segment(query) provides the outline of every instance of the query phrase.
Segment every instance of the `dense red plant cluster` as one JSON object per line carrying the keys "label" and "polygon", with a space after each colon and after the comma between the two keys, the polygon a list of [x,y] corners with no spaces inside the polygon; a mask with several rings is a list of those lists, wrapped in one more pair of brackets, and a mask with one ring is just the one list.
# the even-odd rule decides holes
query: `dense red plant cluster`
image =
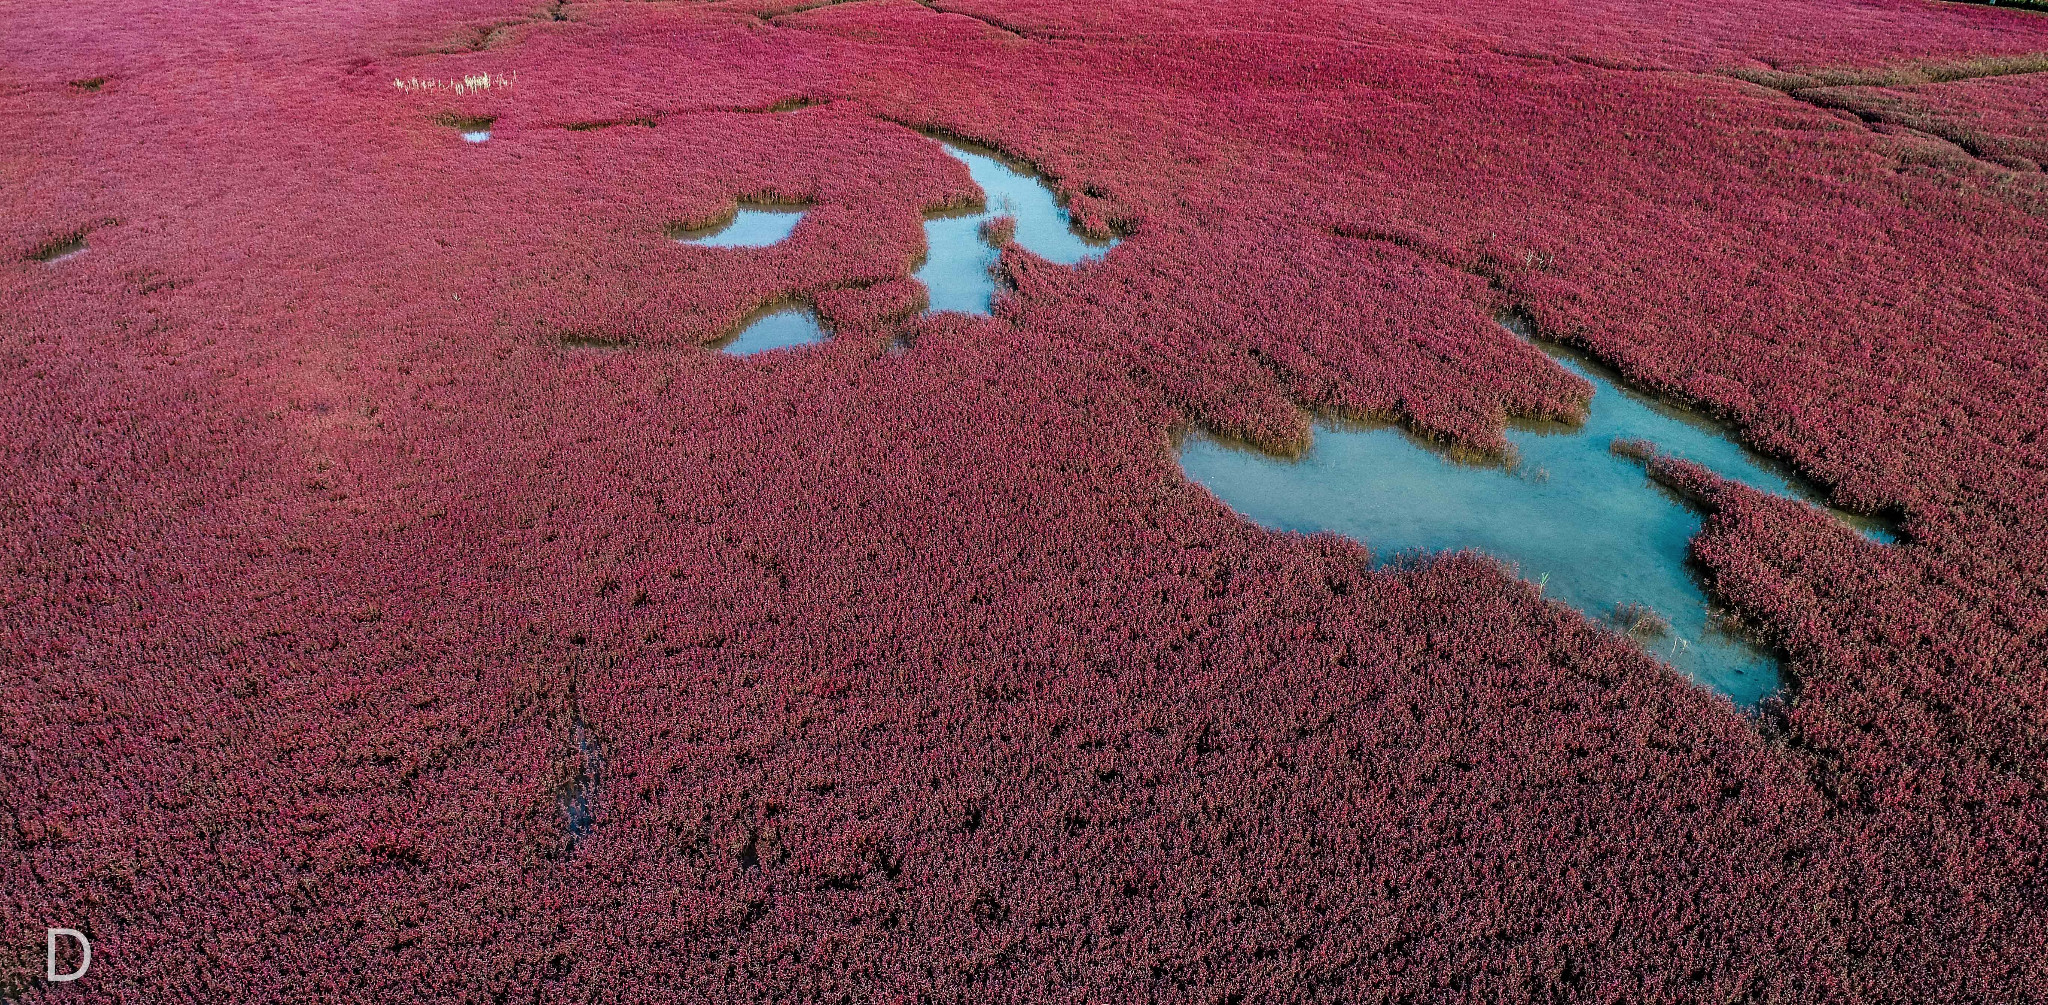
{"label": "dense red plant cluster", "polygon": [[2048,97],[2036,72],[2023,75],[2005,75],[1957,82],[1892,88],[1862,86],[1818,87],[1808,92],[1813,100],[1849,110],[1876,122],[1900,126],[1946,140],[2001,169],[2038,174],[2048,160],[2048,128],[2041,123],[2037,110]]}
{"label": "dense red plant cluster", "polygon": [[[2048,981],[2041,849],[2048,812],[2048,259],[2038,180],[2042,17],[1914,0],[1547,4],[1091,4],[980,0],[706,3],[134,4],[11,7],[0,42],[0,719],[0,994],[31,1000],[1038,1000],[2023,1001]],[[1302,409],[1394,417],[1460,447],[1497,449],[1508,416],[1569,415],[1586,387],[1491,322],[1511,307],[1647,385],[1724,417],[1862,510],[1902,515],[1907,543],[1882,548],[1804,509],[1653,457],[1652,471],[1710,513],[1694,551],[1714,591],[1787,652],[1788,696],[1748,716],[1476,555],[1374,571],[1357,543],[1259,532],[1178,474],[1169,436],[1195,422],[1283,449],[1308,434]],[[1039,166],[1088,227],[1127,238],[1101,262],[1066,269],[1008,249],[995,317],[920,316],[921,217],[972,198],[971,179],[923,131],[979,140]],[[835,336],[810,350],[737,359],[700,348],[764,302],[812,302]],[[687,247],[664,235],[749,197],[810,204],[790,239],[759,250]],[[48,926],[90,932],[96,968],[77,984],[41,983]],[[469,145],[448,124],[488,118],[492,139]]]}

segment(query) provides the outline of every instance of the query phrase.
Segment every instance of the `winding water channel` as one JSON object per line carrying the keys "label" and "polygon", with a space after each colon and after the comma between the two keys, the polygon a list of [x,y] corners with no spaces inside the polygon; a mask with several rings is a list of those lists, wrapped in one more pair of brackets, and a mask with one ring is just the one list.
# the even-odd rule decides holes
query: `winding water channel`
{"label": "winding water channel", "polygon": [[[1556,345],[1535,341],[1560,364],[1596,387],[1584,424],[1517,423],[1506,433],[1516,460],[1508,465],[1460,462],[1397,426],[1320,423],[1307,455],[1291,461],[1197,434],[1180,444],[1180,461],[1187,475],[1260,526],[1283,531],[1335,531],[1371,545],[1383,559],[1403,552],[1475,549],[1503,560],[1552,596],[1637,639],[1647,651],[1740,704],[1751,705],[1779,686],[1778,659],[1714,609],[1688,563],[1688,543],[1702,525],[1698,512],[1648,477],[1641,463],[1609,450],[1615,440],[1641,440],[1761,491],[1825,506],[1814,490],[1781,466],[1745,448],[1714,422],[1626,388],[1608,368]],[[1896,537],[1877,522],[1838,510],[1827,511],[1878,544],[1894,544]],[[1509,318],[1502,325],[1526,338],[1527,328]]]}

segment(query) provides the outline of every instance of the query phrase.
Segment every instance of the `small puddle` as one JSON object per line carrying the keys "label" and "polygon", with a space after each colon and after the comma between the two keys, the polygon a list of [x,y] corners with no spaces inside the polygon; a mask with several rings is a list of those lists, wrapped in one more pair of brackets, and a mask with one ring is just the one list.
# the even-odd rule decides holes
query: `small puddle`
{"label": "small puddle", "polygon": [[793,205],[757,204],[742,203],[737,212],[730,218],[704,227],[694,228],[671,227],[667,235],[677,242],[699,246],[726,248],[771,246],[787,238],[805,215],[805,208]]}
{"label": "small puddle", "polygon": [[491,127],[495,121],[495,117],[487,116],[468,116],[449,113],[434,117],[435,121],[444,126],[455,129],[463,141],[470,143],[482,143],[488,141],[492,136]]}
{"label": "small puddle", "polygon": [[76,258],[86,253],[89,248],[83,235],[45,246],[33,252],[28,256],[29,260],[53,265]]}
{"label": "small puddle", "polygon": [[746,356],[777,349],[797,347],[823,342],[829,337],[814,311],[804,304],[784,301],[758,309],[743,319],[734,335],[710,346],[734,356]]}
{"label": "small puddle", "polygon": [[998,285],[992,271],[999,257],[1001,232],[983,225],[1003,216],[1016,221],[1011,241],[1053,263],[1069,266],[1101,257],[1118,239],[1092,239],[1075,229],[1070,216],[1047,185],[1026,166],[1008,162],[993,150],[944,139],[938,140],[950,155],[964,163],[985,197],[981,209],[950,211],[927,217],[924,226],[927,247],[926,258],[914,275],[928,290],[928,312],[949,310],[988,315]]}
{"label": "small puddle", "polygon": [[[1100,257],[1119,240],[1092,238],[1078,231],[1051,189],[1025,165],[1008,161],[995,151],[952,140],[939,139],[940,146],[966,166],[983,196],[981,207],[932,214],[925,219],[926,256],[914,274],[927,291],[927,313],[948,310],[988,315],[998,286],[992,270],[1003,247],[1012,242],[1056,264],[1072,265]],[[804,206],[742,201],[732,218],[697,228],[668,227],[666,235],[679,243],[718,248],[765,247],[787,239],[806,213]],[[830,336],[808,305],[785,301],[757,310],[741,323],[735,334],[711,346],[737,356],[822,342]],[[888,351],[901,352],[905,344],[896,340]]]}
{"label": "small puddle", "polygon": [[591,832],[596,821],[595,794],[602,780],[603,756],[597,738],[579,718],[573,719],[570,739],[577,759],[573,773],[560,798],[564,818],[564,826],[571,852]]}
{"label": "small puddle", "polygon": [[[1699,513],[1649,478],[1640,463],[1609,450],[1615,440],[1641,440],[1757,490],[1818,503],[1814,491],[1786,469],[1738,444],[1720,427],[1698,416],[1622,387],[1607,368],[1557,346],[1535,343],[1560,364],[1595,385],[1584,425],[1517,423],[1506,432],[1517,461],[1508,467],[1456,462],[1396,426],[1319,422],[1308,454],[1293,462],[1195,434],[1179,445],[1182,469],[1236,511],[1268,529],[1303,532],[1334,531],[1365,542],[1386,556],[1402,552],[1475,549],[1517,565],[1523,578],[1543,584],[1545,593],[1634,638],[1650,653],[1742,705],[1753,705],[1779,686],[1778,660],[1714,609],[1688,565],[1688,542],[1702,527]],[[1890,545],[1898,539],[1876,520],[1828,510],[1871,540]],[[1526,338],[1528,328],[1509,319],[1504,326]]]}

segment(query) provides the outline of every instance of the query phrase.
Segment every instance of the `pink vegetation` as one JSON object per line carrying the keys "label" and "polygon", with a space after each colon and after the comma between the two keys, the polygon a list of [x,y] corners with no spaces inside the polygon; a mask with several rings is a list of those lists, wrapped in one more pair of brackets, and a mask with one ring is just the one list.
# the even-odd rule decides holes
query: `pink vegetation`
{"label": "pink vegetation", "polygon": [[[362,3],[24,6],[0,41],[0,865],[0,989],[34,1000],[774,1000],[2021,1000],[2047,981],[2041,850],[2048,811],[2048,263],[2030,54],[2048,52],[2048,18],[1917,0],[1542,4],[709,3]],[[1712,513],[1695,550],[1715,589],[1789,653],[1790,700],[1750,718],[1474,555],[1376,573],[1352,542],[1263,534],[1178,475],[1168,437],[1195,422],[1284,448],[1308,433],[1301,409],[1389,416],[1473,450],[1497,448],[1508,416],[1569,415],[1586,388],[1490,320],[1511,306],[1653,387],[1726,417],[1862,510],[1903,513],[1910,542],[1881,550],[1810,513],[1661,461],[1657,472]],[[967,171],[919,133],[937,128],[1037,164],[1087,225],[1129,235],[1104,261],[1070,270],[1007,249],[996,317],[919,316],[920,219],[972,195]],[[836,334],[816,349],[739,360],[701,349],[763,302],[812,301]],[[713,218],[742,197],[812,204],[788,241],[749,251],[678,246],[663,228]],[[39,984],[44,927],[90,931],[96,971],[76,986]],[[448,121],[492,117],[490,141],[464,144]],[[82,233],[88,253],[52,264],[37,255]]]}

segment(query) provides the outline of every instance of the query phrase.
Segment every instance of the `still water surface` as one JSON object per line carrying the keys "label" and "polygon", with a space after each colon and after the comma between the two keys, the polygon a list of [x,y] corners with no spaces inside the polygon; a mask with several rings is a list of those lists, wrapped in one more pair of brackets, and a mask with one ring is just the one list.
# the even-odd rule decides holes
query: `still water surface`
{"label": "still water surface", "polygon": [[781,302],[756,310],[743,321],[734,335],[712,346],[734,356],[746,356],[775,349],[790,348],[823,342],[828,336],[814,312],[807,306],[792,302]]}
{"label": "still water surface", "polygon": [[680,243],[717,248],[763,247],[773,245],[789,237],[805,214],[803,207],[754,204],[742,204],[733,217],[703,228],[671,230],[670,236]]}
{"label": "still water surface", "polygon": [[[1091,238],[1079,232],[1049,186],[1026,167],[1009,163],[992,151],[941,139],[944,150],[967,166],[983,197],[981,208],[955,210],[928,216],[924,223],[927,254],[914,275],[928,291],[928,313],[947,310],[987,315],[998,286],[992,270],[1001,250],[995,239],[983,226],[1004,216],[1015,222],[1012,242],[1056,264],[1071,265],[1101,257],[1118,240]],[[765,312],[757,312],[720,349],[738,355],[823,341],[827,334],[808,308],[787,305]],[[697,231],[671,234],[681,242],[716,247],[752,247],[773,244],[787,237],[803,214],[801,210],[742,208],[732,221]]]}
{"label": "still water surface", "polygon": [[32,260],[53,265],[74,259],[86,253],[88,247],[84,237],[78,237],[60,244],[49,247],[31,256]]}
{"label": "still water surface", "polygon": [[926,218],[924,225],[928,256],[913,275],[927,288],[930,312],[950,310],[987,315],[998,285],[992,270],[1001,249],[982,234],[984,223],[1005,215],[1015,221],[1014,243],[1056,264],[1069,266],[1102,257],[1118,240],[1091,238],[1079,232],[1049,186],[1025,165],[1008,163],[993,151],[951,141],[939,140],[948,153],[965,164],[984,197],[981,208],[946,212]]}
{"label": "still water surface", "polygon": [[[1185,472],[1239,513],[1272,530],[1334,531],[1367,543],[1384,558],[1403,552],[1475,549],[1511,563],[1525,579],[1542,583],[1546,593],[1621,631],[1637,622],[1633,636],[1653,655],[1743,705],[1753,704],[1779,686],[1777,658],[1719,619],[1687,562],[1687,545],[1702,525],[1698,512],[1649,479],[1640,463],[1610,452],[1612,441],[1638,439],[1761,491],[1819,503],[1814,491],[1782,467],[1736,443],[1724,429],[1694,414],[1624,388],[1606,368],[1559,347],[1537,343],[1561,365],[1591,382],[1596,390],[1584,425],[1519,423],[1507,432],[1516,462],[1504,466],[1457,462],[1395,426],[1321,423],[1310,450],[1299,461],[1282,459],[1199,435],[1184,438],[1179,455]],[[1896,537],[1870,519],[1829,510],[1872,541],[1891,545]],[[1629,605],[1645,605],[1670,625],[1661,634],[1641,621]],[[1511,330],[1527,335],[1522,325],[1504,321]]]}

